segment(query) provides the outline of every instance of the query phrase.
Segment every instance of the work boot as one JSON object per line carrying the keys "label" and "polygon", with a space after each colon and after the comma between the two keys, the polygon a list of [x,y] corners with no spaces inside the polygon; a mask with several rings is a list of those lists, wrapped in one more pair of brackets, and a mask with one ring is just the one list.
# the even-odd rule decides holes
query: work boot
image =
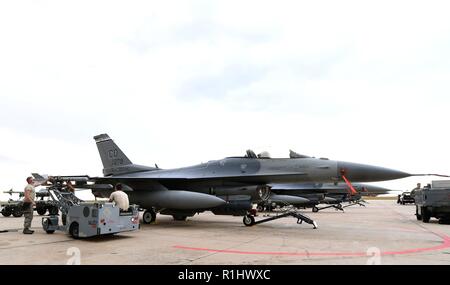
{"label": "work boot", "polygon": [[35,232],[29,229],[24,229],[23,232],[23,234],[32,234]]}

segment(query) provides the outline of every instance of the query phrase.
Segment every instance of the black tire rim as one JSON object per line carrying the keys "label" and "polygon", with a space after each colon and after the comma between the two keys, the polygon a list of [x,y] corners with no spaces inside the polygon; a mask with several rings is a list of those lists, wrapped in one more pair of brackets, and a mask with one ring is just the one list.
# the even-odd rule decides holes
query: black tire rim
{"label": "black tire rim", "polygon": [[153,219],[152,218],[152,214],[149,212],[145,212],[143,216],[144,222],[149,223],[151,223]]}
{"label": "black tire rim", "polygon": [[78,238],[79,236],[79,225],[76,223],[75,223],[71,225],[71,227],[70,234],[73,236],[71,237]]}

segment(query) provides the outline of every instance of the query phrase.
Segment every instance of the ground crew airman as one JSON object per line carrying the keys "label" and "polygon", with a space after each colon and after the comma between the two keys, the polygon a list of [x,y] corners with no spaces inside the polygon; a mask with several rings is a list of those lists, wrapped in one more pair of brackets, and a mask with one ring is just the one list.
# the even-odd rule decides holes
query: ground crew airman
{"label": "ground crew airman", "polygon": [[36,195],[35,188],[37,186],[47,183],[48,179],[42,182],[35,182],[33,177],[27,177],[26,182],[27,180],[27,184],[24,190],[23,210],[24,218],[24,227],[23,234],[33,234],[34,232],[31,228],[30,230],[33,217],[33,207],[36,205],[35,200]]}
{"label": "ground crew airman", "polygon": [[122,183],[121,185],[120,183],[116,185],[115,190],[110,196],[109,202],[115,202],[116,205],[123,211],[127,211],[129,207],[129,202],[128,195],[124,192],[122,190]]}

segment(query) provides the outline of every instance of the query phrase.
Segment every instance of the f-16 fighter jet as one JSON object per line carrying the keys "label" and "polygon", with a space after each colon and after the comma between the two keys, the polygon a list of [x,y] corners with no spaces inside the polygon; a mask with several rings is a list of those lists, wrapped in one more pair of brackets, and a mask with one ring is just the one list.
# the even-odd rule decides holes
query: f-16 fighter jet
{"label": "f-16 fighter jet", "polygon": [[135,203],[146,209],[143,216],[144,223],[149,223],[155,220],[157,213],[171,215],[177,220],[185,220],[187,217],[206,210],[210,210],[217,214],[248,215],[253,203],[270,198],[270,185],[277,183],[302,183],[306,182],[327,183],[337,183],[343,181],[372,182],[403,178],[411,175],[405,172],[376,166],[318,158],[313,158],[305,156],[285,158],[272,158],[264,156],[258,156],[250,149],[244,157],[231,157],[187,167],[172,169],[164,169],[134,164],[113,141],[106,133],[94,137],[98,148],[103,165],[103,177],[93,177],[88,179],[95,184],[88,184],[80,187],[91,189],[94,195],[108,197],[116,185],[120,183],[123,190],[127,191],[131,203]]}

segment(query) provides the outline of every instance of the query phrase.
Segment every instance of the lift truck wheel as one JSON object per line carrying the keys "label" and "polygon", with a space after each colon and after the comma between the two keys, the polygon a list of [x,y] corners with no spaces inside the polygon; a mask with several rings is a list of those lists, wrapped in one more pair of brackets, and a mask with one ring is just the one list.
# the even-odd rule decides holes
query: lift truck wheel
{"label": "lift truck wheel", "polygon": [[42,225],[43,223],[43,228],[46,232],[48,234],[52,234],[56,231],[54,230],[50,230],[48,229],[51,224],[51,221],[47,218],[43,221]]}
{"label": "lift truck wheel", "polygon": [[188,216],[178,215],[173,215],[173,219],[176,221],[186,221],[187,217]]}
{"label": "lift truck wheel", "polygon": [[318,207],[314,206],[313,205],[312,212],[314,212],[315,213],[319,211]]}
{"label": "lift truck wheel", "polygon": [[255,224],[255,219],[254,217],[250,215],[246,215],[245,217],[244,215],[243,222],[245,226],[251,226]]}
{"label": "lift truck wheel", "polygon": [[69,234],[75,239],[78,239],[79,237],[79,224],[77,222],[73,222],[70,226],[69,230]]}
{"label": "lift truck wheel", "polygon": [[417,220],[422,220],[422,216],[423,215],[419,214],[419,209],[417,205],[416,206],[416,216]]}
{"label": "lift truck wheel", "polygon": [[427,207],[422,207],[422,221],[425,223],[429,223],[431,217],[431,213],[425,208]]}
{"label": "lift truck wheel", "polygon": [[12,213],[11,209],[7,208],[3,208],[1,212],[4,217],[9,217]]}
{"label": "lift truck wheel", "polygon": [[149,224],[155,221],[156,219],[156,213],[152,210],[145,210],[143,214],[143,220],[144,224]]}

